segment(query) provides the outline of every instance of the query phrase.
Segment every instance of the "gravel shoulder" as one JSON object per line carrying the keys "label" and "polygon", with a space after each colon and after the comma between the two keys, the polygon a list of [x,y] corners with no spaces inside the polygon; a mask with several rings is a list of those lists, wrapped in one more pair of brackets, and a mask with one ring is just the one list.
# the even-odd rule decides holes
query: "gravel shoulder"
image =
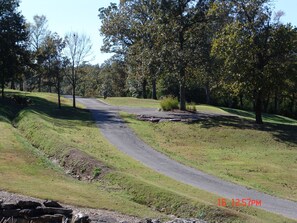
{"label": "gravel shoulder", "polygon": [[160,115],[163,117],[172,116],[185,116],[198,119],[216,116],[220,116],[219,114],[205,113],[192,114],[186,113],[176,114],[161,112],[159,112],[154,109],[133,108],[114,106],[110,106],[95,99],[87,98],[77,98],[78,102],[86,106],[91,112],[96,122],[96,124],[105,137],[120,150],[152,169],[183,183],[188,184],[193,186],[229,199],[236,199],[249,198],[262,201],[262,207],[257,207],[267,211],[282,215],[289,218],[297,219],[297,203],[295,202],[279,198],[269,195],[241,186],[225,181],[213,176],[192,168],[179,163],[152,148],[139,139],[120,117],[118,112],[121,111],[139,115],[149,115],[159,117]]}

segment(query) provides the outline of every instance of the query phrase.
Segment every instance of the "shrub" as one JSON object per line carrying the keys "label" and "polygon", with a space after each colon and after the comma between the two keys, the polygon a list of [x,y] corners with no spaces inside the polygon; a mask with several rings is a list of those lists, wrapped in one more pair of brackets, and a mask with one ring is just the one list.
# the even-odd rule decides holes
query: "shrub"
{"label": "shrub", "polygon": [[195,112],[197,111],[195,103],[192,103],[192,102],[186,106],[186,108],[188,111]]}
{"label": "shrub", "polygon": [[167,111],[174,110],[172,109],[177,109],[179,108],[178,104],[178,100],[175,98],[171,97],[168,97],[164,98],[160,103],[160,107],[161,105],[162,110]]}

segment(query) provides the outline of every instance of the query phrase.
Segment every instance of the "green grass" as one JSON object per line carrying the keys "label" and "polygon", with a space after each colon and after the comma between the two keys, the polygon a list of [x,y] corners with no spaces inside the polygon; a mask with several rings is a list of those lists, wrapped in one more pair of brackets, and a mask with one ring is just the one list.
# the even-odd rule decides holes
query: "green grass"
{"label": "green grass", "polygon": [[191,124],[177,123],[153,123],[138,121],[132,115],[122,114],[122,115],[139,137],[156,149],[178,161],[185,164],[230,181],[237,183],[271,194],[297,201],[297,141],[296,137],[297,127],[293,125],[285,125],[271,124],[260,127],[250,122],[234,118],[214,119]]}
{"label": "green grass", "polygon": [[[100,99],[103,101],[109,104],[117,106],[143,107],[144,108],[154,108],[159,109],[160,107],[160,100],[145,99],[141,99],[130,97],[110,97],[106,99]],[[254,112],[250,111],[246,111],[242,110],[223,107],[218,107],[209,105],[205,105],[201,104],[202,105],[196,105],[196,110],[199,112],[207,112],[225,115],[233,114],[245,119],[250,120],[255,120],[255,116]],[[286,124],[297,125],[297,120],[286,117],[285,116],[269,114],[263,113],[263,121],[267,123]]]}
{"label": "green grass", "polygon": [[99,99],[111,105],[120,106],[138,107],[149,108],[156,108],[156,109],[160,108],[160,101],[151,99],[142,99],[130,97],[109,97],[105,99]]}
{"label": "green grass", "polygon": [[[7,109],[1,111],[0,116],[5,114],[5,121],[0,121],[1,129],[5,129],[5,134],[0,135],[0,188],[5,190],[43,198],[52,199],[75,205],[113,210],[141,217],[164,217],[164,214],[174,214],[186,217],[200,217],[211,222],[284,222],[285,218],[260,210],[252,208],[217,208],[217,201],[219,197],[175,181],[151,170],[122,153],[108,143],[98,130],[91,118],[90,113],[82,109],[72,110],[70,101],[63,99],[63,110],[57,110],[56,95],[41,93],[26,94],[33,100],[33,105],[24,109],[16,108],[10,118],[6,117]],[[73,148],[81,150],[99,160],[111,169],[111,172],[98,182],[89,183],[77,181],[65,175],[61,169],[51,163],[46,157],[60,157],[68,150]],[[0,101],[1,105],[6,103]],[[11,122],[16,128],[12,127]]]}

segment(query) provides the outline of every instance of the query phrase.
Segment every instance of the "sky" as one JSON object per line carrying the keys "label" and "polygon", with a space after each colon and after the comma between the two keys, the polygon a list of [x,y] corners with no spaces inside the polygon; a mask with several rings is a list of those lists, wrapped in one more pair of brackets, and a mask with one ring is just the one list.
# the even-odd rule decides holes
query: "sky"
{"label": "sky", "polygon": [[[93,45],[92,51],[94,59],[89,63],[94,64],[101,64],[106,60],[111,57],[112,54],[102,53],[100,49],[103,43],[103,37],[99,34],[100,22],[98,15],[98,9],[102,7],[107,7],[111,2],[118,3],[118,0],[41,0],[21,0],[20,9],[28,22],[33,22],[33,15],[45,15],[48,20],[48,29],[53,32],[57,32],[62,37],[64,37],[66,33],[74,31],[74,32],[83,33],[90,37]],[[297,16],[296,12],[297,8],[297,0],[272,0],[276,11],[281,10],[285,13],[281,21],[285,23],[290,23],[295,26],[297,26]]]}

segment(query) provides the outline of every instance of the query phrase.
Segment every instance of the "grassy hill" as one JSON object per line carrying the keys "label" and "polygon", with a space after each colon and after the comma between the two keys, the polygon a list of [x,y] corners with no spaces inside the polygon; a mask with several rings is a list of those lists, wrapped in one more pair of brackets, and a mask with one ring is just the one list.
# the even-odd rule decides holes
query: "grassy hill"
{"label": "grassy hill", "polygon": [[[82,108],[74,109],[70,107],[71,101],[63,99],[63,110],[57,110],[56,95],[43,93],[23,93],[10,91],[6,93],[9,96],[17,94],[31,99],[32,103],[26,107],[18,105],[11,99],[0,100],[0,127],[1,131],[0,138],[0,189],[46,199],[53,199],[64,203],[95,208],[101,208],[141,217],[165,217],[165,213],[183,217],[198,217],[213,222],[293,222],[282,217],[260,210],[246,207],[238,208],[221,208],[217,207],[218,196],[194,188],[175,181],[151,170],[122,153],[108,143],[99,131],[92,120],[90,113]],[[93,169],[90,173],[92,177],[99,175],[99,180],[80,181],[73,175],[65,174],[65,168],[75,167],[74,169],[79,176],[85,173],[92,162],[100,166]],[[84,157],[77,163],[70,159],[73,152]]]}

